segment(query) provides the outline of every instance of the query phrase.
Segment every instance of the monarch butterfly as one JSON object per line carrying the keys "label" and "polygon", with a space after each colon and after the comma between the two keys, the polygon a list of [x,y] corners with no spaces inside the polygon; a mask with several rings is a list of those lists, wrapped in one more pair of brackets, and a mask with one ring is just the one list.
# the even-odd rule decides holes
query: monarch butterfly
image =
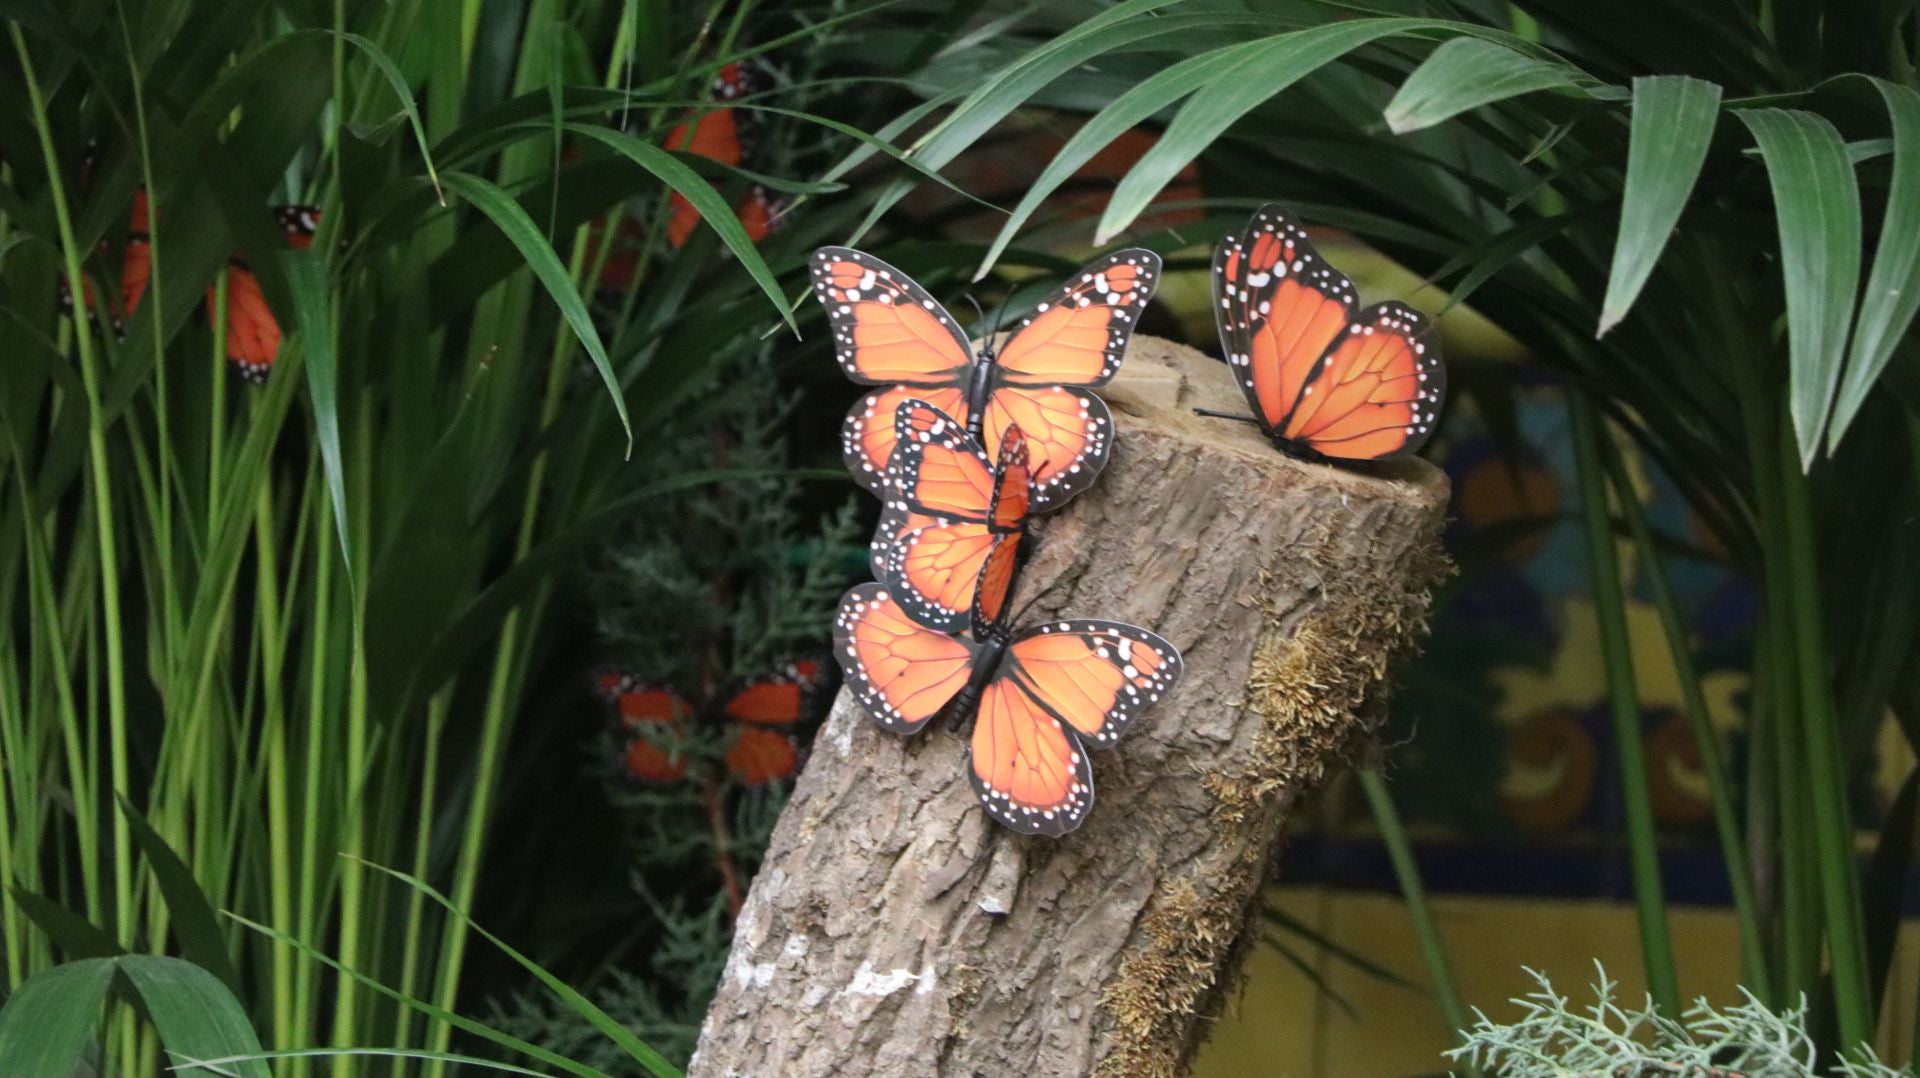
{"label": "monarch butterfly", "polygon": [[[703,111],[673,126],[665,141],[665,148],[691,153],[737,169],[751,152],[754,132],[751,115],[723,105]],[[774,231],[784,208],[763,186],[753,185],[734,211],[753,243],[759,243]],[[761,90],[769,79],[763,66],[749,61],[727,64],[715,76],[708,92],[715,101],[731,101]],[[668,242],[677,249],[685,245],[704,219],[689,201],[676,192],[670,197],[667,230]]]}
{"label": "monarch butterfly", "polygon": [[1228,366],[1253,409],[1253,419],[1282,451],[1305,458],[1382,459],[1412,455],[1430,436],[1446,390],[1437,332],[1421,313],[1399,302],[1384,302],[1356,311],[1357,295],[1351,280],[1328,265],[1311,245],[1302,226],[1277,204],[1260,208],[1243,232],[1223,237],[1212,261],[1216,320]]}
{"label": "monarch butterfly", "polygon": [[[229,258],[226,333],[227,355],[237,373],[251,382],[264,382],[278,351],[282,334],[260,288],[260,284],[238,252]],[[152,261],[150,213],[146,189],[136,187],[127,243],[123,256],[118,310],[112,313],[116,332],[135,314],[150,280]],[[319,211],[313,206],[285,205],[271,208],[291,248],[302,249],[309,247],[318,225]],[[211,319],[217,308],[216,288],[208,287],[205,307]],[[63,308],[71,311],[71,295],[62,281]],[[85,287],[90,319],[95,314],[91,286]]]}
{"label": "monarch butterfly", "polygon": [[1178,650],[1153,632],[1113,621],[1070,619],[1012,631],[1006,609],[1018,573],[1018,544],[998,536],[981,570],[972,613],[973,640],[926,629],[908,617],[890,588],[880,583],[859,584],[844,595],[835,620],[836,653],[857,702],[887,731],[910,735],[944,712],[954,724],[974,719],[968,753],[970,782],[989,816],[1018,832],[1058,837],[1078,828],[1095,801],[1087,748],[1112,745],[1142,710],[1161,699],[1177,683],[1183,668]]}
{"label": "monarch butterfly", "polygon": [[897,440],[892,421],[899,403],[918,398],[968,425],[968,432],[996,456],[1006,430],[1017,423],[1028,441],[1034,511],[1052,508],[1090,486],[1107,461],[1112,439],[1110,410],[1089,389],[1109,382],[1120,365],[1134,326],[1159,282],[1160,257],[1144,249],[1125,249],[1084,267],[1034,309],[996,353],[991,346],[976,356],[954,318],[909,276],[870,255],[844,247],[820,247],[810,266],[816,295],[827,311],[841,367],[855,383],[881,386],[856,403],[843,425],[843,457],[857,481],[884,498],[884,472]]}
{"label": "monarch butterfly", "polygon": [[1007,429],[995,464],[961,423],[922,401],[910,399],[899,405],[894,418],[896,446],[887,469],[888,500],[872,546],[874,576],[889,587],[907,615],[925,627],[954,633],[966,628],[979,574],[989,552],[1002,540],[1015,557],[1026,530],[1030,487],[1027,445],[1017,425]]}
{"label": "monarch butterfly", "polygon": [[[822,664],[809,658],[786,663],[775,673],[736,684],[726,690],[715,718],[735,726],[725,757],[728,773],[743,786],[758,787],[794,777],[800,765],[800,747],[790,732],[807,718],[824,682]],[[622,758],[626,774],[635,781],[656,785],[673,785],[688,778],[688,761],[681,751],[689,723],[702,718],[702,709],[672,688],[641,680],[625,670],[609,669],[595,675],[598,694],[612,706],[623,733],[630,735]]]}

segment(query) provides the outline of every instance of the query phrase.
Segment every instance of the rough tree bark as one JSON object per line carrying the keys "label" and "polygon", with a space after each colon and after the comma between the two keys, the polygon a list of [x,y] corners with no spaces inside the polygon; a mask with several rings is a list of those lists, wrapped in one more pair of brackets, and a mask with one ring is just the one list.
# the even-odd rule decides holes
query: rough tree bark
{"label": "rough tree bark", "polygon": [[1267,878],[1285,819],[1341,752],[1364,743],[1385,697],[1388,662],[1417,643],[1430,588],[1445,569],[1438,542],[1447,490],[1444,476],[1423,461],[1339,468],[1283,458],[1249,425],[1192,416],[1192,406],[1245,410],[1224,366],[1172,342],[1137,337],[1119,377],[1105,393],[1116,411],[1117,445],[1101,483],[1037,526],[1038,546],[1021,585],[1022,597],[1040,596],[1028,619],[1080,616],[1118,619],[1154,629],[1184,651],[1184,681],[1112,751],[1094,754],[1097,802],[1083,827],[1060,841],[1017,836],[992,823],[978,807],[964,771],[964,739],[935,724],[909,741],[881,731],[843,693],[836,703],[754,881],[690,1071],[691,1076],[1147,1075],[1180,1073],[1229,986],[1260,883]]}

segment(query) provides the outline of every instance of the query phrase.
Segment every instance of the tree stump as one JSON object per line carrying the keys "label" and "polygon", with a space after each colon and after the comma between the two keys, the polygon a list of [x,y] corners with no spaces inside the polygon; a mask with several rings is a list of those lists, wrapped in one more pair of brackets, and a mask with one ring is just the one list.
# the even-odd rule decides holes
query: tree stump
{"label": "tree stump", "polygon": [[1097,801],[1082,828],[1060,840],[1018,836],[988,820],[968,784],[963,739],[935,723],[910,740],[881,731],[843,691],[817,740],[737,922],[735,940],[689,1072],[693,1076],[1151,1075],[1181,1072],[1225,995],[1261,884],[1267,879],[1285,820],[1341,751],[1364,744],[1384,702],[1390,661],[1417,644],[1431,587],[1446,570],[1438,541],[1448,489],[1441,472],[1420,460],[1338,468],[1284,458],[1251,425],[1193,416],[1193,406],[1246,410],[1225,366],[1175,343],[1137,336],[1118,378],[1104,393],[1116,412],[1117,445],[1099,484],[1035,526],[1038,541],[1017,601],[1039,597],[1024,623],[1067,616],[1118,619],[1157,631],[1184,652],[1184,680],[1112,750],[1093,754]]}

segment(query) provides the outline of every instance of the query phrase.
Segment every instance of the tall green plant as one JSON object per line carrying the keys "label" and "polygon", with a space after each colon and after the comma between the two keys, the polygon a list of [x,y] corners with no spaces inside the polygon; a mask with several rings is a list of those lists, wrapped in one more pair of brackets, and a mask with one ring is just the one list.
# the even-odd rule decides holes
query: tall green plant
{"label": "tall green plant", "polygon": [[[836,4],[768,15],[745,37],[749,4],[718,20],[651,2],[402,3],[235,10],[230,5],[110,0],[68,12],[10,7],[0,85],[0,469],[0,882],[0,940],[9,986],[31,983],[59,957],[46,931],[90,923],[119,949],[218,953],[262,1038],[281,1051],[389,1045],[446,1056],[467,990],[465,957],[516,728],[549,650],[558,580],[617,524],[660,498],[741,472],[657,470],[664,424],[712,409],[712,374],[795,325],[786,294],[809,246],[843,232],[853,210],[823,207],[758,249],[731,211],[748,183],[818,199],[843,185],[783,177],[821,170],[869,137],[805,110],[836,85],[787,83],[773,155],[753,173],[660,148],[726,61],[772,48],[803,72],[847,19]],[[224,267],[240,248],[286,338],[263,386],[228,372],[225,311],[242,300]],[[636,212],[649,232],[633,285],[611,315],[596,321],[586,302],[607,256],[599,227]],[[151,283],[120,335],[111,323],[135,188],[151,200]],[[286,252],[266,208],[273,201],[313,202],[321,223],[310,249]],[[124,1011],[111,1028],[111,1057],[126,1074],[153,1069],[158,1046]],[[265,933],[183,913],[168,895],[183,881]],[[670,198],[682,199],[707,222],[682,249],[665,242]],[[368,865],[406,866],[445,891],[419,892]],[[58,314],[54,290],[64,278],[78,299],[72,319]],[[335,1072],[360,1071],[369,1057],[334,1055]]]}

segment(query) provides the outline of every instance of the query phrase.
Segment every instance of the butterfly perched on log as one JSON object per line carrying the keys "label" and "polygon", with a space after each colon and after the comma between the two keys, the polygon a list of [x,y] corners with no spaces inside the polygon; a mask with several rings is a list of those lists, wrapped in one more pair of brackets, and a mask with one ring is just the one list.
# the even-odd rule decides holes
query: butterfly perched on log
{"label": "butterfly perched on log", "polygon": [[969,433],[994,458],[1008,428],[1018,424],[1027,441],[1034,511],[1055,507],[1091,485],[1107,461],[1113,437],[1112,417],[1105,403],[1089,391],[1111,380],[1160,277],[1160,257],[1145,249],[1125,249],[1084,267],[1034,308],[1002,345],[975,353],[955,319],[907,274],[870,255],[843,246],[816,249],[810,264],[815,294],[826,309],[840,366],[855,383],[880,386],[854,405],[843,426],[843,456],[856,481],[885,498],[885,472],[896,442],[893,418],[901,402],[918,398],[966,425]]}
{"label": "butterfly perched on log", "polygon": [[1353,282],[1327,264],[1310,243],[1303,227],[1280,206],[1260,208],[1243,231],[1225,236],[1217,247],[1213,263],[1214,312],[1227,364],[1253,409],[1253,419],[1282,451],[1309,459],[1372,460],[1412,455],[1431,435],[1446,392],[1437,331],[1423,314],[1402,303],[1384,302],[1360,310]]}
{"label": "butterfly perched on log", "polygon": [[895,447],[887,467],[886,504],[872,544],[873,576],[888,586],[904,611],[918,624],[947,633],[967,629],[980,571],[997,544],[1016,558],[1025,536],[1030,503],[1030,471],[1027,442],[1016,424],[1002,436],[997,460],[992,460],[961,423],[923,401],[908,398],[895,410]]}
{"label": "butterfly perched on log", "polygon": [[1095,792],[1087,749],[1112,745],[1142,711],[1171,691],[1182,673],[1182,658],[1170,643],[1148,630],[1108,620],[1068,619],[1014,629],[1007,608],[1018,574],[1018,544],[998,536],[982,568],[971,615],[972,639],[925,628],[909,617],[892,591],[881,583],[859,584],[844,595],[835,622],[835,651],[856,701],[887,731],[911,735],[942,714],[956,725],[972,720],[968,757],[971,784],[988,815],[1018,832],[1058,837],[1078,827],[1092,807]]}
{"label": "butterfly perched on log", "polygon": [[688,779],[690,761],[684,749],[693,722],[722,722],[732,727],[725,756],[728,775],[742,786],[759,787],[793,778],[801,763],[801,747],[794,733],[813,713],[825,682],[825,669],[819,661],[802,659],[787,663],[774,673],[741,681],[724,690],[717,705],[703,708],[671,687],[641,679],[629,671],[608,668],[595,675],[596,691],[611,707],[627,742],[621,758],[625,774],[632,780],[651,785],[672,785]]}

